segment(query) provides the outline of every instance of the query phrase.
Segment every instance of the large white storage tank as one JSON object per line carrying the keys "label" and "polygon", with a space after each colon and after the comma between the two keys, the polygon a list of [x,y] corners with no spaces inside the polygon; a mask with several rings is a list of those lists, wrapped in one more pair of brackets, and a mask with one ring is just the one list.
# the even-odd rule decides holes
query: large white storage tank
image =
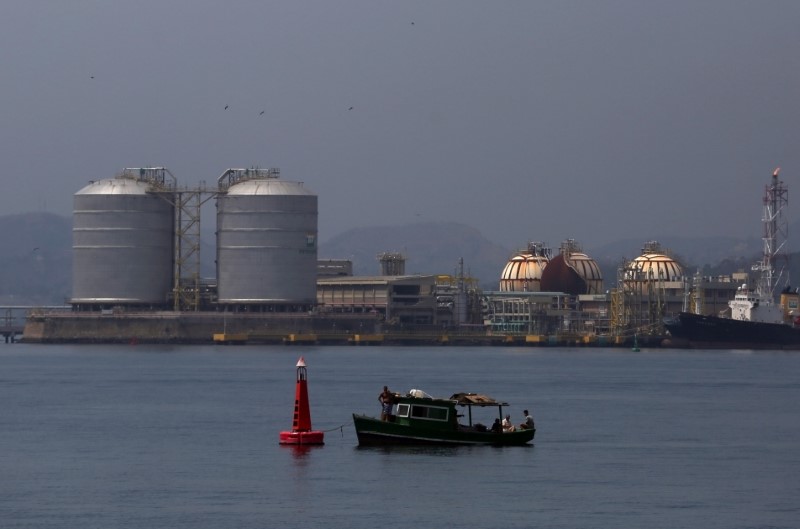
{"label": "large white storage tank", "polygon": [[657,286],[666,283],[683,282],[684,271],[682,265],[665,249],[656,241],[650,241],[643,244],[642,254],[627,264],[624,270],[624,289],[630,292],[644,294],[652,290],[653,286]]}
{"label": "large white storage tank", "polygon": [[540,242],[530,242],[527,250],[518,252],[509,259],[502,272],[499,285],[501,292],[539,292],[542,274],[551,257],[551,250]]}
{"label": "large white storage tank", "polygon": [[[73,289],[71,303],[75,305],[86,305],[90,308],[106,308],[119,305],[138,305],[159,306],[167,304],[173,281],[174,237],[174,179],[165,168],[125,169],[114,178],[92,182],[74,195],[73,228]],[[164,180],[168,174],[171,181]]]}
{"label": "large white storage tank", "polygon": [[228,305],[247,306],[255,310],[301,310],[316,304],[317,239],[318,227],[318,197],[299,182],[281,180],[278,169],[229,169],[218,179],[219,193],[217,200],[217,267],[218,303]]}

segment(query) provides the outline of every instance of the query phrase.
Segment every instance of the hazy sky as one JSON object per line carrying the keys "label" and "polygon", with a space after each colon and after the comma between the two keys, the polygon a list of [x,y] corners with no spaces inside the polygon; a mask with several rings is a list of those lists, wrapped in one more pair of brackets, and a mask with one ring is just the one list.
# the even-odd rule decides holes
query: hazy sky
{"label": "hazy sky", "polygon": [[0,153],[5,191],[0,195],[0,214],[42,210],[70,216],[73,194],[89,181],[111,177],[124,167],[167,166],[184,186],[213,183],[227,167],[280,167],[284,179],[301,181],[319,196],[321,241],[355,226],[454,220],[478,227],[488,238],[511,247],[523,247],[528,240],[542,240],[555,248],[568,237],[589,247],[626,237],[657,238],[663,234],[760,236],[761,191],[777,165],[790,190],[790,221],[800,216],[791,199],[800,188],[800,1],[434,1],[136,0],[4,0],[0,6]]}

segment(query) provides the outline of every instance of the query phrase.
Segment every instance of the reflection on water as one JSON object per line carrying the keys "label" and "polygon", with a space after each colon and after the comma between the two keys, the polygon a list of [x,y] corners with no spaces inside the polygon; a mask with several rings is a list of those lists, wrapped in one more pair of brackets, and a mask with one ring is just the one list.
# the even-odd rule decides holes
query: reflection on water
{"label": "reflection on water", "polygon": [[357,445],[354,450],[387,454],[397,454],[424,455],[440,457],[449,457],[471,453],[475,451],[509,448],[517,449],[525,447],[503,447],[463,445],[453,446],[425,445],[386,445],[364,446]]}
{"label": "reflection on water", "polygon": [[312,451],[324,448],[324,445],[302,445],[280,444],[281,449],[285,451],[289,451],[295,459],[299,460],[303,460],[308,458],[312,452]]}

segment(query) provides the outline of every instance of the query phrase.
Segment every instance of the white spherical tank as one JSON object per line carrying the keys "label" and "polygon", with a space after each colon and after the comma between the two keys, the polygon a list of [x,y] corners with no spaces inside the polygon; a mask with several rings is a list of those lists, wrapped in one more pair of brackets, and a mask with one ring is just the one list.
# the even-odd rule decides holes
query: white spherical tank
{"label": "white spherical tank", "polygon": [[217,264],[218,302],[224,304],[259,306],[292,306],[304,308],[316,303],[317,238],[318,224],[317,196],[300,183],[280,180],[278,171],[232,169],[225,172],[220,178],[220,193],[217,199]]}
{"label": "white spherical tank", "polygon": [[576,252],[569,255],[568,261],[573,269],[577,271],[581,278],[586,282],[587,286],[586,294],[603,294],[603,278],[599,266],[595,260],[586,254],[581,252]]}
{"label": "white spherical tank", "polygon": [[73,289],[71,303],[99,308],[120,305],[166,305],[172,288],[173,275],[174,217],[173,197],[169,186],[165,186],[163,168],[127,170],[114,178],[92,182],[74,195],[73,228]]}
{"label": "white spherical tank", "polygon": [[528,249],[517,253],[509,259],[502,272],[500,280],[500,291],[507,292],[537,292],[541,291],[540,285],[542,273],[550,258],[550,250],[541,243],[530,243]]}
{"label": "white spherical tank", "polygon": [[678,261],[671,257],[656,241],[645,243],[641,255],[628,263],[624,270],[625,286],[627,290],[641,290],[647,283],[660,282],[669,282],[682,281],[684,273],[683,268]]}

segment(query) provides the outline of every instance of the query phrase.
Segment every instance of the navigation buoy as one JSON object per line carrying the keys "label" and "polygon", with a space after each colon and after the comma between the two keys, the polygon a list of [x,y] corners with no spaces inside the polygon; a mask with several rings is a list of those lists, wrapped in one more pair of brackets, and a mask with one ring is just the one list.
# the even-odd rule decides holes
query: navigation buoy
{"label": "navigation buoy", "polygon": [[324,444],[324,432],[312,430],[307,385],[307,373],[305,361],[301,356],[296,365],[297,369],[296,389],[292,430],[280,432],[279,441],[280,444],[306,445],[319,445]]}

